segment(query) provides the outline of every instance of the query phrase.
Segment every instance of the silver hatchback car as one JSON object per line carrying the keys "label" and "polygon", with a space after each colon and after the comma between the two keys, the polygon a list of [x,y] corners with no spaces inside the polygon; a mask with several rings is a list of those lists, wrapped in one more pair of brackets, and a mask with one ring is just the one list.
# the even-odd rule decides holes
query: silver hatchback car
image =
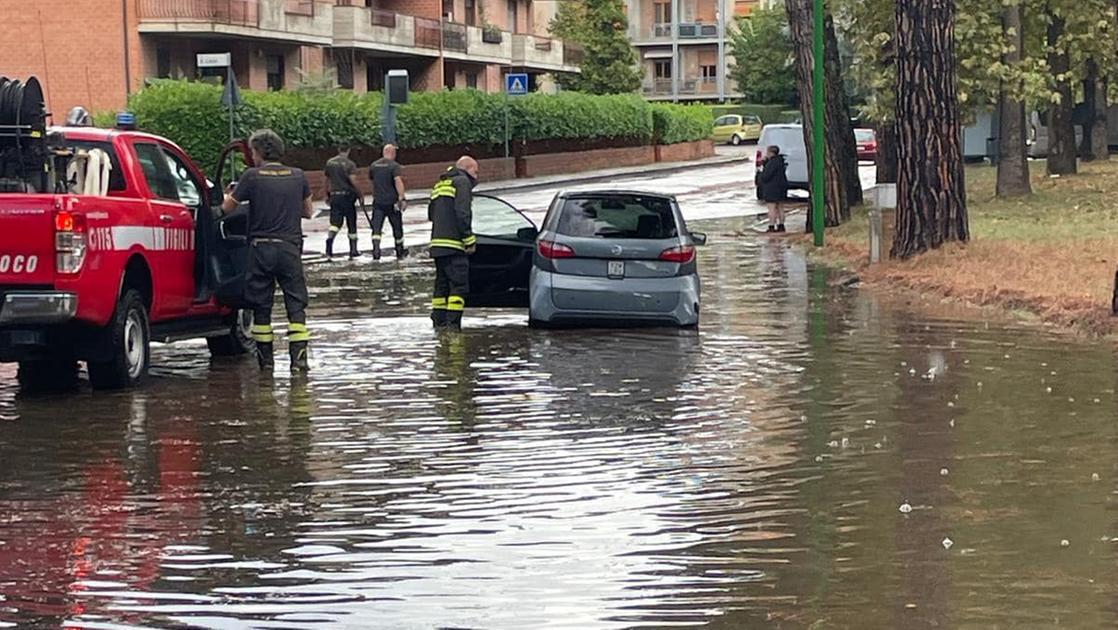
{"label": "silver hatchback car", "polygon": [[605,325],[651,325],[696,326],[699,320],[701,288],[697,271],[696,246],[705,244],[707,236],[689,231],[673,196],[631,191],[580,191],[561,193],[555,197],[539,231],[527,218],[497,198],[479,196],[474,203],[474,228],[478,238],[478,249],[471,261],[470,306],[528,306],[531,325],[587,323]]}

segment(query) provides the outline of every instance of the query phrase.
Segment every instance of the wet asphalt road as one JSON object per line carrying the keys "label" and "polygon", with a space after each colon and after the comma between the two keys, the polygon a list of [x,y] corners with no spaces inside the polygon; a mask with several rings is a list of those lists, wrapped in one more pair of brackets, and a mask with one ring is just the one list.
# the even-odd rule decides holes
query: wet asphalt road
{"label": "wet asphalt road", "polygon": [[345,262],[313,267],[314,372],[306,383],[261,377],[250,362],[211,361],[200,343],[159,347],[152,384],[129,394],[20,397],[11,367],[0,372],[0,627],[67,628],[952,628],[1113,627],[1118,620],[1118,592],[1115,356],[1111,347],[998,323],[930,314],[870,293],[836,288],[782,239],[738,235],[740,217],[694,222],[712,236],[700,255],[705,316],[699,331],[535,331],[520,311],[472,312],[462,336],[434,336],[423,313],[431,267],[423,258],[376,266]]}

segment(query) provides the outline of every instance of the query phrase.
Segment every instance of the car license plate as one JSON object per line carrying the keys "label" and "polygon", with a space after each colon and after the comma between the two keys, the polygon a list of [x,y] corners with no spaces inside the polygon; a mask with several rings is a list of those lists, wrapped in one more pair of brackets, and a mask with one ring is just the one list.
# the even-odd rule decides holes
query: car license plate
{"label": "car license plate", "polygon": [[609,277],[618,278],[623,278],[625,274],[625,261],[608,261],[608,268],[607,272]]}

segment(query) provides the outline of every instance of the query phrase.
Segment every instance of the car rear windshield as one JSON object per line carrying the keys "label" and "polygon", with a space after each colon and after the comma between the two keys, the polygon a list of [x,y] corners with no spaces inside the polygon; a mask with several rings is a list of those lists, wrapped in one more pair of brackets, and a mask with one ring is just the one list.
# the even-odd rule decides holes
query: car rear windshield
{"label": "car rear windshield", "polygon": [[855,131],[856,141],[859,142],[872,142],[875,138],[875,133],[871,130],[860,129]]}
{"label": "car rear windshield", "polygon": [[589,238],[666,239],[678,237],[678,231],[671,200],[661,197],[630,195],[612,195],[608,196],[580,197],[566,199],[557,223],[556,231],[565,236]]}

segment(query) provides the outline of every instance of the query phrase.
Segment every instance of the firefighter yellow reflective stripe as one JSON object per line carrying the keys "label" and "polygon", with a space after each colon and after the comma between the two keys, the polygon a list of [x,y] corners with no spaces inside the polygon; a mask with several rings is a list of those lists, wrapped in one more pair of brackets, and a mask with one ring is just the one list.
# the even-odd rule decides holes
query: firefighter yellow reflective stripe
{"label": "firefighter yellow reflective stripe", "polygon": [[378,241],[382,240],[382,234],[380,233],[376,233],[372,235],[372,240],[374,241]]}
{"label": "firefighter yellow reflective stripe", "polygon": [[465,251],[466,247],[463,242],[463,241],[451,239],[431,239],[430,244],[431,247],[439,247],[455,249]]}
{"label": "firefighter yellow reflective stripe", "polygon": [[310,335],[307,327],[305,324],[295,323],[290,323],[288,327],[288,337],[290,342],[302,342],[310,340]]}
{"label": "firefighter yellow reflective stripe", "polygon": [[447,298],[440,297],[436,297],[432,299],[432,310],[443,310],[447,309]]}
{"label": "firefighter yellow reflective stripe", "polygon": [[440,197],[450,197],[452,198],[456,196],[456,189],[453,183],[449,180],[440,180],[434,187],[432,190],[431,197],[432,200]]}
{"label": "firefighter yellow reflective stripe", "polygon": [[271,325],[254,325],[251,329],[251,335],[254,341],[261,343],[272,343],[274,339],[273,330]]}
{"label": "firefighter yellow reflective stripe", "polygon": [[355,233],[349,233],[348,236],[349,240],[353,241],[357,241],[359,236]]}
{"label": "firefighter yellow reflective stripe", "polygon": [[477,239],[475,235],[471,235],[463,239],[463,244],[467,247],[471,246],[476,245]]}
{"label": "firefighter yellow reflective stripe", "polygon": [[340,231],[341,227],[339,226],[332,225],[329,227],[329,231],[331,234],[335,234]]}
{"label": "firefighter yellow reflective stripe", "polygon": [[459,296],[450,296],[447,300],[447,311],[464,311],[465,305],[465,301],[463,297]]}

